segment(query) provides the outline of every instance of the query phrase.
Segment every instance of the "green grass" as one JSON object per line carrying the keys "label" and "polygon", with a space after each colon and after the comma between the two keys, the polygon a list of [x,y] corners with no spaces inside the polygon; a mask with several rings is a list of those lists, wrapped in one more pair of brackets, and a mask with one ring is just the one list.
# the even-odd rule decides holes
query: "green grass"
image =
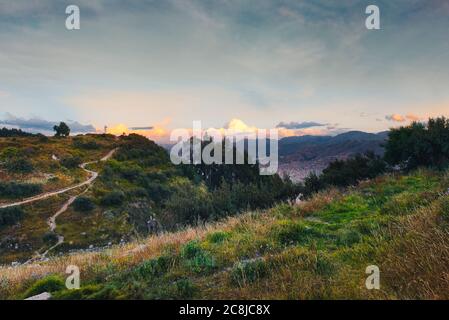
{"label": "green grass", "polygon": [[[298,206],[286,204],[281,204],[265,212],[253,212],[234,218],[201,236],[185,242],[172,242],[162,246],[161,253],[135,262],[115,262],[114,258],[107,266],[91,272],[83,278],[82,289],[73,293],[63,289],[55,293],[55,298],[95,299],[99,298],[116,299],[195,299],[200,298],[227,299],[378,299],[449,298],[448,280],[443,277],[449,272],[449,240],[446,235],[449,228],[449,200],[444,194],[448,187],[447,174],[422,170],[406,175],[387,175],[332,196],[319,195],[307,203]],[[368,291],[364,286],[366,266],[374,264],[380,266],[382,277],[380,291]],[[432,284],[436,290],[428,291]],[[422,266],[430,263],[428,270]]]}

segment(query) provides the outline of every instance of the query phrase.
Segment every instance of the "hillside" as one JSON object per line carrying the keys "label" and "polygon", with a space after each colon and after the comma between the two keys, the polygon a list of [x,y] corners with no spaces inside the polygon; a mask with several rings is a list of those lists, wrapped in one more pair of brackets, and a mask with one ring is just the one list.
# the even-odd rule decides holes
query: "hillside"
{"label": "hillside", "polygon": [[[308,201],[297,204],[280,204],[268,210],[254,211],[201,227],[150,237],[144,240],[96,252],[57,257],[47,262],[32,265],[0,269],[0,298],[22,298],[45,291],[52,291],[54,299],[130,299],[192,298],[231,299],[361,299],[449,299],[449,236],[449,172],[436,172],[425,170],[418,170],[407,175],[391,174],[361,183],[356,187],[345,190],[330,189],[316,195]],[[67,265],[78,265],[81,271],[82,290],[65,290],[63,283],[64,271]],[[380,290],[366,290],[365,285],[365,268],[371,264],[380,267]]]}
{"label": "hillside", "polygon": [[186,225],[215,220],[225,216],[232,215],[248,209],[268,208],[278,201],[284,201],[294,196],[294,186],[281,180],[279,176],[261,177],[256,166],[243,165],[233,166],[215,166],[211,172],[206,172],[210,167],[199,166],[193,167],[172,165],[166,150],[142,136],[134,135],[116,137],[111,135],[81,135],[73,137],[47,137],[40,135],[29,135],[11,130],[3,132],[6,137],[0,139],[0,265],[5,265],[43,261],[52,256],[77,251],[96,251],[117,244],[121,244],[167,230],[176,230]]}
{"label": "hillside", "polygon": [[376,154],[383,155],[384,151],[382,145],[387,138],[387,132],[381,132],[376,134],[357,131],[351,131],[335,136],[310,136],[288,137],[279,140],[280,172],[287,174],[295,181],[301,181],[311,172],[321,172],[328,164],[337,159],[346,159],[359,153],[364,153],[368,151],[372,151]]}

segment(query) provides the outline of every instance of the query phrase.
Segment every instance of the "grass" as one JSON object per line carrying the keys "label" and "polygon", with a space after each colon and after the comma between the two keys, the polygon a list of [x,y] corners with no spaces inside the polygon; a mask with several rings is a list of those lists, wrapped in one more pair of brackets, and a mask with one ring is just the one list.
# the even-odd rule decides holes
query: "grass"
{"label": "grass", "polygon": [[[226,219],[218,223],[161,235],[99,252],[60,256],[39,265],[22,266],[15,268],[0,268],[0,298],[17,299],[47,276],[64,276],[65,267],[71,263],[80,267],[82,288],[78,290],[58,290],[53,297],[60,299],[204,299],[449,299],[449,197],[444,194],[449,186],[449,173],[419,170],[408,175],[386,175],[347,190],[331,190],[318,194],[311,200],[298,205],[282,204],[263,212],[251,212]],[[365,286],[365,270],[368,265],[378,265],[381,273],[381,290],[367,290]]]}

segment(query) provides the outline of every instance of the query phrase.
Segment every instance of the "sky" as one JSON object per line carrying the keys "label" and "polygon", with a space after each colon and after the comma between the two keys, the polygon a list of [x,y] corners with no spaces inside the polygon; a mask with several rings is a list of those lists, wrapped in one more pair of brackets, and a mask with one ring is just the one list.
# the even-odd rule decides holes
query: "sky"
{"label": "sky", "polygon": [[[201,121],[204,128],[233,128],[250,131],[259,128],[278,128],[282,136],[310,134],[336,134],[351,130],[376,132],[432,116],[449,115],[449,0],[386,0],[382,1],[344,0],[106,0],[0,0],[0,125],[21,127],[34,131],[48,131],[55,122],[66,121],[78,132],[101,131],[106,124],[110,133],[141,132],[153,139],[163,141],[173,128],[192,128],[192,121]],[[65,27],[67,5],[78,5],[81,13],[81,29],[68,31]],[[365,8],[372,3],[380,8],[380,30],[367,30]]]}

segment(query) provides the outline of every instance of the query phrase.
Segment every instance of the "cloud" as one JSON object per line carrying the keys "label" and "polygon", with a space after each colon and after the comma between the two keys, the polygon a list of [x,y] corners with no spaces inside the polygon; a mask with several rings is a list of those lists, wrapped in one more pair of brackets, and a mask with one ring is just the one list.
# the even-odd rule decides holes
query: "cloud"
{"label": "cloud", "polygon": [[[107,133],[115,135],[130,134],[134,133],[137,134],[142,135],[152,140],[159,142],[163,142],[165,143],[169,141],[169,137],[170,131],[166,128],[171,121],[170,117],[163,120],[163,121],[152,126],[144,127],[129,127],[124,124],[118,124],[107,128]],[[98,128],[97,131],[98,133],[103,132],[104,128]]]}
{"label": "cloud", "polygon": [[320,127],[325,126],[328,124],[323,124],[316,122],[312,122],[314,121],[309,122],[305,121],[307,122],[288,122],[290,123],[284,122],[280,122],[276,127],[276,128],[295,129],[303,129],[315,127]]}
{"label": "cloud", "polygon": [[[4,119],[0,119],[0,125],[15,127],[28,131],[32,132],[36,132],[47,133],[53,131],[53,126],[58,124],[60,122],[52,121],[48,121],[43,119],[37,118],[24,119],[24,118],[17,117],[7,112]],[[69,121],[65,121],[71,129],[71,133],[85,133],[94,132],[97,130],[91,125],[83,125],[76,121]]]}
{"label": "cloud", "polygon": [[151,130],[154,128],[150,126],[151,127],[132,127],[129,129],[138,131],[141,130]]}
{"label": "cloud", "polygon": [[415,121],[419,121],[423,120],[423,118],[419,116],[412,114],[407,114],[406,117],[408,120]]}
{"label": "cloud", "polygon": [[400,114],[396,114],[388,115],[384,118],[387,120],[396,122],[415,121],[420,121],[424,118],[410,113],[404,116]]}
{"label": "cloud", "polygon": [[1,91],[0,89],[0,98],[5,98],[9,97],[9,93],[5,91]]}
{"label": "cloud", "polygon": [[401,116],[403,115],[397,114],[391,114],[393,115],[389,115],[385,116],[385,119],[391,121],[398,122],[402,122],[406,121],[405,117]]}

